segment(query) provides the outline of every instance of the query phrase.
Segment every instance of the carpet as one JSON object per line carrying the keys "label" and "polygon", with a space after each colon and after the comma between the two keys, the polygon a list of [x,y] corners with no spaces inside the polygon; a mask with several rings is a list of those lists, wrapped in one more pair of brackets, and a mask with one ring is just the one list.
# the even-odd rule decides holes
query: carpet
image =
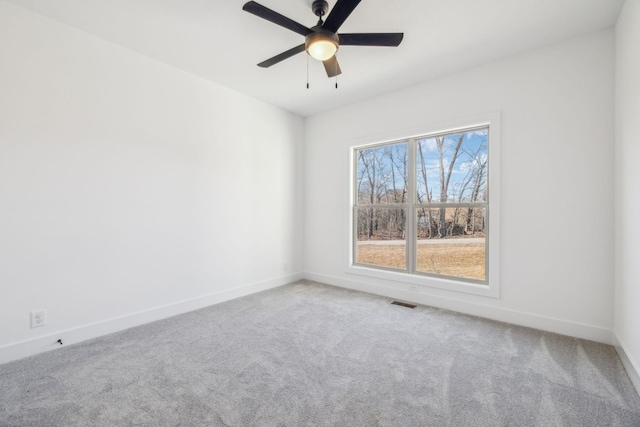
{"label": "carpet", "polygon": [[388,298],[302,281],[156,322],[9,363],[0,366],[0,426],[636,426],[640,426],[640,401],[613,347],[420,305],[413,309],[391,304]]}

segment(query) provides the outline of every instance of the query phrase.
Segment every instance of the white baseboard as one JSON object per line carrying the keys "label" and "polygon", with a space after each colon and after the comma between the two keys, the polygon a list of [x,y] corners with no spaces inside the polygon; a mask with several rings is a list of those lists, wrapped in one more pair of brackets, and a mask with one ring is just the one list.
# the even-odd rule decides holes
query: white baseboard
{"label": "white baseboard", "polygon": [[261,282],[249,284],[234,288],[182,301],[103,321],[53,333],[42,337],[11,344],[0,347],[0,364],[5,363],[61,347],[57,340],[61,339],[65,346],[112,333],[154,321],[170,317],[273,288],[303,279],[303,273],[296,273]]}
{"label": "white baseboard", "polygon": [[322,283],[422,304],[518,325],[609,344],[614,340],[625,366],[637,389],[640,391],[637,365],[628,358],[623,346],[619,345],[609,329],[552,318],[470,302],[409,291],[390,286],[376,285],[315,273],[296,273],[290,275],[247,285],[171,304],[96,323],[56,332],[45,336],[0,347],[0,364],[19,359],[43,352],[60,348],[57,340],[62,339],[65,346],[180,314],[195,310],[297,281],[303,278]]}
{"label": "white baseboard", "polygon": [[613,343],[627,373],[638,394],[640,395],[640,365],[633,360],[629,355],[624,344],[620,341],[616,333],[614,331],[613,336]]}
{"label": "white baseboard", "polygon": [[612,345],[612,333],[610,329],[554,318],[542,316],[524,312],[444,297],[425,294],[383,285],[367,283],[331,276],[308,272],[303,276],[309,280],[350,289],[379,295],[387,297],[449,310],[512,324],[584,339]]}

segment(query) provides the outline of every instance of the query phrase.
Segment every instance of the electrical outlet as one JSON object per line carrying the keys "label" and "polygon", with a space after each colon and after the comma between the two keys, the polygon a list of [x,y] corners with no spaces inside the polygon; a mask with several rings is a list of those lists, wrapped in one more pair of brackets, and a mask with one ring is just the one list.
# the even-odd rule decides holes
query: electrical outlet
{"label": "electrical outlet", "polygon": [[409,290],[415,292],[420,292],[420,288],[419,285],[409,285]]}
{"label": "electrical outlet", "polygon": [[46,310],[39,310],[35,311],[31,311],[31,328],[41,327],[46,325],[47,323]]}

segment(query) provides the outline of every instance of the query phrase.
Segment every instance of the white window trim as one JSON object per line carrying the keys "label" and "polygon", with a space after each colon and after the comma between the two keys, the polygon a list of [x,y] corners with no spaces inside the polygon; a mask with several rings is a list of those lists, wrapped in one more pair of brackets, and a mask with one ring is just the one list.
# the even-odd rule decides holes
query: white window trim
{"label": "white window trim", "polygon": [[[457,119],[443,123],[430,124],[419,128],[395,132],[384,136],[376,135],[362,138],[349,144],[349,188],[346,208],[348,215],[347,232],[345,233],[348,258],[345,269],[347,273],[396,282],[397,286],[420,292],[420,287],[434,288],[495,298],[500,298],[500,147],[501,127],[499,111],[470,117]],[[488,264],[488,284],[478,284],[450,278],[428,276],[359,265],[354,265],[352,240],[354,235],[353,216],[354,187],[352,183],[355,163],[353,157],[356,149],[438,133],[453,132],[483,125],[489,126],[489,141],[488,148],[489,164],[487,180],[489,201],[487,248]]]}

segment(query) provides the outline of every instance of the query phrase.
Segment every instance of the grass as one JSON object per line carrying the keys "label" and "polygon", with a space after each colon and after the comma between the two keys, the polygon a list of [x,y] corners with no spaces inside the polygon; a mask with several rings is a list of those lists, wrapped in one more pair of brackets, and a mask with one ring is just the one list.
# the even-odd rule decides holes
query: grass
{"label": "grass", "polygon": [[[435,245],[427,244],[418,245],[417,264],[417,271],[421,272],[430,273],[481,280],[485,280],[485,245],[480,243],[470,243],[468,244],[439,244]],[[406,269],[406,260],[405,245],[358,245],[357,262],[363,264],[368,264],[393,268]]]}

